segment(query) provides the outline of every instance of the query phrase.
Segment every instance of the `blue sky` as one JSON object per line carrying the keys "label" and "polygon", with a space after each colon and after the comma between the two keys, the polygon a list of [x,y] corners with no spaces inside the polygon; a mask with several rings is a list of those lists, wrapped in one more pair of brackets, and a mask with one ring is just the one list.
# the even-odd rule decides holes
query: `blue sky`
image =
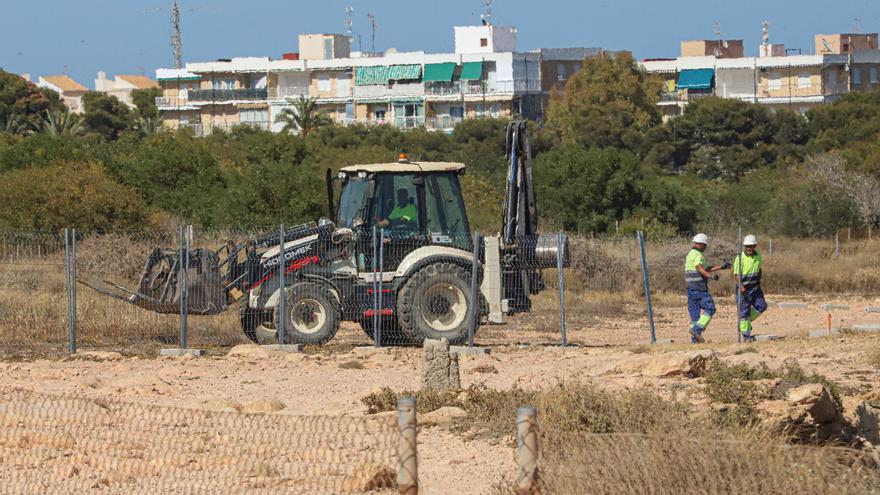
{"label": "blue sky", "polygon": [[[861,18],[862,32],[880,31],[880,7],[875,0],[851,0],[843,3],[826,0],[694,0],[690,1],[622,0],[494,0],[493,23],[518,26],[520,50],[542,47],[594,46],[632,50],[638,58],[676,56],[680,39],[714,38],[714,22],[719,20],[724,38],[744,38],[747,54],[755,54],[760,39],[762,19],[771,21],[771,41],[811,53],[815,32],[853,32],[856,16]],[[366,13],[374,13],[377,20],[377,49],[394,47],[399,50],[452,51],[453,45],[452,26],[479,22],[482,0],[264,0],[181,0],[184,53],[184,61],[202,61],[246,55],[279,57],[282,52],[297,50],[296,35],[301,32],[344,32],[345,6],[354,6],[355,49],[360,35],[365,49],[369,49],[370,31]],[[39,75],[60,74],[66,69],[72,77],[92,88],[96,71],[104,69],[108,74],[144,72],[153,77],[155,68],[172,66],[170,42],[170,0],[0,0],[0,68]]]}

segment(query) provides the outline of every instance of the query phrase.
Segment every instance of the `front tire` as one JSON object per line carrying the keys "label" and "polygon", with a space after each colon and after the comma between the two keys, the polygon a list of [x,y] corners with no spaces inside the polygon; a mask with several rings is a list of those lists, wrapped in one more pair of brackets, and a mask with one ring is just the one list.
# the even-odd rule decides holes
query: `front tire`
{"label": "front tire", "polygon": [[477,324],[471,317],[474,304],[470,291],[470,272],[458,265],[449,263],[434,263],[421,269],[407,280],[400,291],[397,306],[399,323],[404,333],[412,335],[420,342],[426,339],[438,339],[445,338],[452,344],[461,344],[467,341],[469,327]]}
{"label": "front tire", "polygon": [[274,330],[261,326],[256,329],[257,339],[263,343],[279,343],[278,330],[281,317],[285,318],[285,343],[301,344],[322,345],[330,341],[338,331],[341,319],[341,312],[339,304],[332,292],[322,285],[309,282],[297,282],[285,290],[285,302],[284,315],[280,315],[277,306],[273,314]]}

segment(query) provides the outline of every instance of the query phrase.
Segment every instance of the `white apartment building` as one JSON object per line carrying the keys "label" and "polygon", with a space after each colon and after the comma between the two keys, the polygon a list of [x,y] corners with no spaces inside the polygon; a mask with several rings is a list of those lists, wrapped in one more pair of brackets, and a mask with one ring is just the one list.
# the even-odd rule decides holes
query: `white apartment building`
{"label": "white apartment building", "polygon": [[[334,34],[300,34],[300,53],[285,54],[281,60],[264,57],[246,57],[187,64],[184,70],[159,69],[156,75],[164,93],[157,101],[167,127],[190,126],[201,132],[238,125],[248,125],[278,131],[284,126],[276,122],[277,116],[300,97],[315,98],[320,109],[340,124],[393,125],[403,128],[424,127],[434,130],[450,131],[460,120],[484,116],[499,117],[517,115],[539,119],[543,114],[545,93],[542,87],[542,64],[548,64],[548,51],[516,52],[516,28],[484,25],[455,27],[455,53],[396,52],[392,49],[380,54],[350,51],[347,37]],[[565,62],[578,55],[585,56],[597,53],[598,49],[576,48],[564,51]]]}

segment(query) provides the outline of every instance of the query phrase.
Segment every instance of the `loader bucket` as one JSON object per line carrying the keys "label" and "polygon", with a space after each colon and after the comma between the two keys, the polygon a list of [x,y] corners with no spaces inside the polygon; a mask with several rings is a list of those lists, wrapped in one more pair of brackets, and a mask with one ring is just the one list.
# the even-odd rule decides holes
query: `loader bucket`
{"label": "loader bucket", "polygon": [[[180,257],[178,251],[156,248],[148,258],[136,289],[130,290],[107,281],[100,282],[77,280],[82,284],[108,296],[122,300],[139,307],[161,314],[178,314],[181,308]],[[219,257],[215,252],[204,249],[192,249],[189,254],[189,262],[186,270],[188,287],[187,296],[187,313],[195,315],[213,315],[223,313],[229,306],[228,297],[223,278],[219,271]]]}

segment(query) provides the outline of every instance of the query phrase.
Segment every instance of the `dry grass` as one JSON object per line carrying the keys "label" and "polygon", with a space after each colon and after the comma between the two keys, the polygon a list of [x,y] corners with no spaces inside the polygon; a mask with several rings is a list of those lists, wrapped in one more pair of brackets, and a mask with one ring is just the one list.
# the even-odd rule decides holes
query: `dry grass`
{"label": "dry grass", "polygon": [[876,346],[868,352],[868,363],[875,367],[880,368],[880,346]]}

